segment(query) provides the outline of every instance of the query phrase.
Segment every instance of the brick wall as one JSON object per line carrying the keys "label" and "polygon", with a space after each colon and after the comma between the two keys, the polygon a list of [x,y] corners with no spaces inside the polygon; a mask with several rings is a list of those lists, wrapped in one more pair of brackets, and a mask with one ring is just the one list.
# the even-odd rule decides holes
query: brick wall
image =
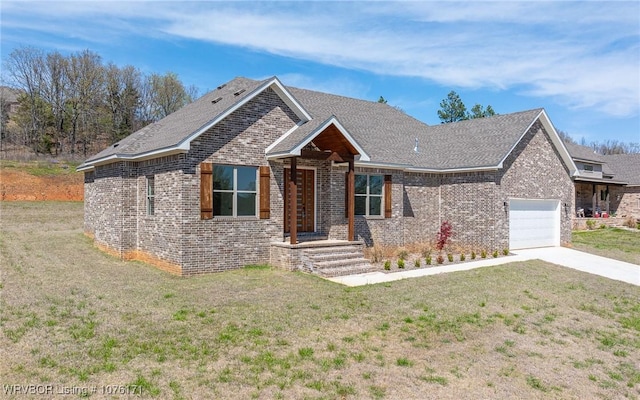
{"label": "brick wall", "polygon": [[[269,262],[269,242],[283,239],[283,204],[281,182],[283,164],[265,161],[264,149],[298,122],[298,118],[280,98],[271,89],[267,89],[194,141],[187,156],[182,178],[182,230],[181,246],[183,254],[182,263],[182,274],[189,275],[239,268],[251,264],[263,264]],[[247,218],[228,218],[218,217],[208,220],[200,220],[200,165],[203,161],[221,164],[252,166],[270,165],[271,169],[271,214],[269,219]]]}
{"label": "brick wall", "polygon": [[124,163],[119,162],[96,167],[94,171],[85,173],[85,183],[84,194],[85,202],[84,209],[85,213],[84,224],[85,233],[93,237],[97,245],[109,248],[114,255],[121,256],[125,250],[123,235],[123,173]]}
{"label": "brick wall", "polygon": [[[504,163],[504,169],[497,174],[498,195],[494,207],[495,215],[504,215],[502,203],[510,198],[555,199],[560,200],[561,210],[561,223],[560,240],[561,244],[571,243],[571,235],[572,219],[575,208],[575,189],[568,170],[562,161],[557,151],[550,141],[549,135],[544,129],[540,122],[535,122]],[[496,232],[501,236],[500,244],[504,246],[508,245],[508,218],[501,218],[497,221]]]}
{"label": "brick wall", "polygon": [[[616,212],[616,216],[621,217],[632,217],[640,220],[640,187],[636,186],[609,186],[610,192],[611,203],[617,205]],[[619,201],[617,200],[618,196],[621,197]]]}
{"label": "brick wall", "polygon": [[[284,171],[289,161],[267,162],[263,150],[298,122],[298,118],[272,90],[266,90],[192,142],[188,153],[139,162],[120,162],[96,167],[95,171],[85,173],[85,231],[94,237],[97,244],[124,258],[136,258],[150,261],[171,272],[189,275],[239,268],[246,265],[267,263],[284,255],[270,249],[270,243],[284,240]],[[535,123],[504,163],[501,171],[452,174],[419,174],[387,169],[356,168],[356,173],[392,175],[392,218],[376,218],[356,217],[356,238],[368,244],[403,245],[433,241],[442,221],[451,221],[454,231],[454,245],[467,248],[494,250],[508,247],[508,212],[502,204],[510,198],[558,199],[570,205],[568,214],[562,209],[562,243],[570,241],[571,217],[574,206],[574,185],[541,124]],[[270,219],[217,217],[207,220],[200,219],[200,166],[202,162],[259,167],[269,165],[270,171]],[[316,170],[316,231],[328,235],[330,239],[347,239],[347,225],[344,207],[345,166],[334,166],[329,162],[298,160],[299,168],[310,167]],[[146,178],[151,176],[155,179],[155,214],[147,216],[146,197]]]}

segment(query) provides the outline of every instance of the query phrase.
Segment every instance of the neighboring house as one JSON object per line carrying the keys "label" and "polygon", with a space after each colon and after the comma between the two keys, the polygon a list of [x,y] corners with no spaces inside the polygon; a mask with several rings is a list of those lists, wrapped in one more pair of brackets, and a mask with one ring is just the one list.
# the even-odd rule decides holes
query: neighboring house
{"label": "neighboring house", "polygon": [[19,103],[18,98],[20,94],[20,91],[6,86],[0,86],[0,106],[2,107],[2,111],[3,115],[11,116],[17,112],[19,107]]}
{"label": "neighboring house", "polygon": [[567,148],[577,168],[578,173],[574,176],[576,197],[576,217],[591,217],[600,216],[604,213],[621,217],[627,217],[640,218],[640,154],[602,155],[595,153],[590,147],[566,143]]}
{"label": "neighboring house", "polygon": [[186,275],[226,270],[259,263],[332,275],[367,270],[361,254],[361,244],[402,246],[433,241],[443,220],[452,223],[454,247],[487,251],[558,245],[570,242],[574,200],[573,176],[577,169],[543,109],[433,126],[429,126],[388,105],[285,86],[275,77],[262,82],[238,77],[158,122],[144,128],[85,161],[78,169],[85,172],[85,230],[101,248],[124,259],[141,259],[175,273]]}
{"label": "neighboring house", "polygon": [[626,183],[623,186],[615,185],[609,190],[611,200],[616,209],[616,215],[620,217],[631,217],[640,221],[640,153],[624,154],[608,155],[604,156],[607,164],[615,173],[614,177]]}

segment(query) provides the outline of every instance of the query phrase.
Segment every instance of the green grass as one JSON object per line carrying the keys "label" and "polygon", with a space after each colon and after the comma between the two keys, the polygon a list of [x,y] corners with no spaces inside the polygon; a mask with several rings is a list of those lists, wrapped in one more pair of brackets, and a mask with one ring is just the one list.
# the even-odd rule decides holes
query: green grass
{"label": "green grass", "polygon": [[98,251],[82,233],[82,203],[0,203],[3,218],[0,227],[0,336],[3,382],[64,382],[66,386],[89,387],[107,383],[138,390],[143,398],[411,398],[422,392],[436,398],[458,398],[460,388],[492,398],[538,398],[561,390],[561,398],[632,398],[640,393],[640,290],[634,286],[537,261],[532,261],[354,288],[345,287],[311,275],[258,266],[228,272],[187,278],[176,277],[139,262],[124,262]]}
{"label": "green grass", "polygon": [[615,228],[602,229],[579,231],[572,232],[572,243],[575,249],[640,265],[640,231]]}
{"label": "green grass", "polygon": [[43,161],[24,161],[0,160],[0,168],[9,170],[14,169],[18,169],[26,172],[31,175],[38,176],[64,175],[76,173],[75,169],[81,163],[77,162],[59,161],[61,162]]}

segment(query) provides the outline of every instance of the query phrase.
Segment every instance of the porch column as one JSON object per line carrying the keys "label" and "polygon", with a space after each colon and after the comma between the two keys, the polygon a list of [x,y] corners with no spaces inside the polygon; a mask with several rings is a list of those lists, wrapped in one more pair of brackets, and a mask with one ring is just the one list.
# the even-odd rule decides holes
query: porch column
{"label": "porch column", "polygon": [[352,157],[348,162],[348,187],[346,188],[348,192],[347,212],[348,218],[348,241],[355,241],[355,179],[354,164],[354,160]]}
{"label": "porch column", "polygon": [[288,183],[289,187],[289,197],[290,215],[289,220],[290,244],[297,244],[297,185],[296,181],[297,175],[297,157],[292,157],[290,165],[290,179]]}

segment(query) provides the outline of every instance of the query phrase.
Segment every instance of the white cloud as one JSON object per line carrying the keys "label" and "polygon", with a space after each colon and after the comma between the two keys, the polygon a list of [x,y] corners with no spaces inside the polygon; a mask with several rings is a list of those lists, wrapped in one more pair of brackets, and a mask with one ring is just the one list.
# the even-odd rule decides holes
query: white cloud
{"label": "white cloud", "polygon": [[[380,74],[418,77],[451,87],[505,89],[518,88],[522,93],[545,98],[575,109],[596,109],[615,116],[638,115],[640,105],[640,60],[638,56],[640,37],[640,2],[499,2],[437,3],[431,2],[383,3],[299,2],[295,3],[125,2],[37,3],[2,2],[2,14],[29,14],[34,21],[46,20],[41,29],[57,30],[60,35],[70,27],[64,23],[54,27],[52,21],[72,19],[85,35],[93,35],[95,41],[124,36],[128,33],[152,36],[166,35],[238,46],[279,55]],[[327,79],[322,89],[331,91],[331,80]],[[367,89],[357,87],[349,90],[356,92]],[[352,95],[340,89],[337,93]]]}

